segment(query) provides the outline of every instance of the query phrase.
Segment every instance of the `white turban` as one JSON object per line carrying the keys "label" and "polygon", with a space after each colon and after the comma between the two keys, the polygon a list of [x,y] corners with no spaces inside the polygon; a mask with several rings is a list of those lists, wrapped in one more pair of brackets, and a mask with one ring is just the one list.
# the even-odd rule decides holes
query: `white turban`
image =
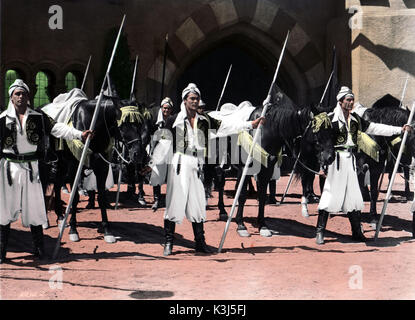
{"label": "white turban", "polygon": [[9,87],[9,91],[8,91],[10,98],[15,89],[19,88],[23,89],[28,93],[30,92],[29,87],[20,79],[16,79],[14,83]]}
{"label": "white turban", "polygon": [[173,104],[172,100],[168,97],[165,97],[162,101],[160,106],[163,106],[164,104],[168,104],[172,107],[170,108],[173,108]]}
{"label": "white turban", "polygon": [[346,86],[342,86],[338,94],[337,95],[337,101],[339,101],[343,99],[344,97],[349,96],[353,97],[354,99],[354,95],[351,89]]}
{"label": "white turban", "polygon": [[196,94],[200,97],[201,97],[201,95],[200,91],[194,83],[189,83],[189,85],[183,90],[182,95],[182,100],[184,100],[187,94],[191,93],[195,93]]}

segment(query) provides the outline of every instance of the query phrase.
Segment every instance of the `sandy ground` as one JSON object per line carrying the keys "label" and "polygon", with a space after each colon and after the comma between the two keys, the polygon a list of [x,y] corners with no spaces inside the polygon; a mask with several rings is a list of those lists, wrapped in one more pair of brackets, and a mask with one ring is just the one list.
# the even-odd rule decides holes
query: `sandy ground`
{"label": "sandy ground", "polygon": [[[176,227],[176,238],[173,256],[163,257],[163,208],[154,213],[150,208],[152,201],[152,188],[145,186],[148,208],[137,208],[122,202],[120,209],[107,211],[117,240],[115,244],[105,243],[102,235],[97,232],[100,215],[98,210],[79,210],[78,219],[81,241],[76,243],[70,242],[67,228],[64,233],[58,259],[42,263],[36,261],[31,253],[31,236],[29,230],[22,227],[19,221],[12,224],[8,254],[9,262],[0,266],[0,298],[5,299],[61,299],[97,300],[152,299],[220,300],[341,299],[415,299],[415,242],[412,236],[410,202],[393,202],[389,206],[378,241],[373,241],[374,232],[365,218],[363,225],[366,237],[372,240],[365,243],[356,243],[352,241],[349,221],[345,215],[331,217],[327,223],[326,244],[320,246],[315,244],[316,204],[309,205],[310,218],[302,218],[300,204],[300,184],[296,183],[291,189],[284,205],[268,205],[265,212],[269,225],[275,230],[275,235],[268,238],[261,237],[256,227],[257,202],[254,198],[248,199],[245,211],[246,224],[252,236],[244,239],[237,235],[235,222],[231,225],[221,254],[195,254],[192,227],[187,220]],[[217,193],[213,192],[214,198],[210,199],[205,228],[207,242],[216,252],[226,223],[218,220]],[[55,247],[58,233],[54,212],[49,212],[50,229],[45,230],[46,247],[50,255]],[[289,178],[283,176],[277,186],[277,196],[279,200]],[[398,176],[393,190],[403,190],[403,179]],[[225,196],[225,203],[229,213],[233,199]],[[233,190],[235,181],[229,179],[225,190]],[[80,207],[85,208],[87,198],[81,197]],[[378,213],[382,210],[383,202],[378,202]],[[395,192],[396,198],[401,198],[401,192]],[[364,215],[368,210],[370,204],[366,203]],[[115,193],[113,188],[110,196],[115,199]],[[381,201],[385,196],[384,191],[380,196]]]}

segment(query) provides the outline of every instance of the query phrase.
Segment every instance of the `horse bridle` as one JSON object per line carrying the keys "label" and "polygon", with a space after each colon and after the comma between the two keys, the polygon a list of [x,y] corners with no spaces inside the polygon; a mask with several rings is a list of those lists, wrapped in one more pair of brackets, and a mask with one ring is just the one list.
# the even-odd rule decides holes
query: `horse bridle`
{"label": "horse bridle", "polygon": [[[104,121],[105,127],[109,137],[111,137],[111,135],[106,119],[106,115],[107,101],[109,100],[106,100],[104,104]],[[124,163],[129,164],[133,161],[130,160],[126,160],[116,147],[115,144],[113,148],[113,149]],[[141,140],[138,138],[136,138],[126,142],[122,136],[121,137],[121,143],[128,147],[131,144],[135,142]],[[115,164],[107,160],[103,157],[101,153],[99,153],[100,157],[106,162],[110,164],[118,165],[120,164]]]}
{"label": "horse bridle", "polygon": [[[301,154],[301,150],[300,150],[297,156],[294,157],[303,168],[316,175],[323,176],[325,175],[310,168],[306,165],[300,160]],[[307,133],[311,126],[312,122],[313,119],[310,119],[310,120],[303,133],[303,134],[295,138],[296,141],[296,139],[304,137],[306,133]],[[290,150],[293,155],[295,155],[295,153],[294,151],[289,145],[286,140],[286,144],[287,146]],[[323,167],[323,171],[326,172],[327,170],[328,169]],[[318,144],[318,140],[316,140],[317,145]]]}

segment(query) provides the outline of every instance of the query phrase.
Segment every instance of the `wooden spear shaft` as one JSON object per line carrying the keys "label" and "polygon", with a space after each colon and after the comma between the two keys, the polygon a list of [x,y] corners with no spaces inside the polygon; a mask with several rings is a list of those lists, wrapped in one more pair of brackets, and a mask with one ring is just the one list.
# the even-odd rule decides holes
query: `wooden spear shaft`
{"label": "wooden spear shaft", "polygon": [[136,55],[135,65],[133,75],[132,84],[130,94],[130,100],[132,100],[134,92],[135,84],[136,75],[138,62],[138,55]]}
{"label": "wooden spear shaft", "polygon": [[[300,151],[297,157],[292,170],[290,176],[286,189],[281,199],[280,204],[282,204],[289,189],[292,182],[294,176],[294,172],[298,163],[301,153],[301,151]],[[328,80],[324,91],[320,100],[320,105],[323,101],[325,96],[331,80],[334,72],[334,70],[333,70],[330,75]]]}
{"label": "wooden spear shaft", "polygon": [[[72,206],[73,201],[75,196],[75,192],[77,192],[77,188],[81,175],[83,166],[89,146],[91,136],[89,135],[85,143],[77,171],[71,192],[69,202],[65,212],[64,222],[61,225],[59,234],[53,255],[52,259],[56,259],[60,246],[61,240],[66,224],[67,219]],[[104,90],[104,86],[110,71],[113,61],[121,33],[124,23],[126,15],[124,15],[114,47],[112,53],[111,58],[107,70],[106,75],[104,78],[99,97],[97,101],[91,123],[89,130],[93,131],[94,130],[103,96]]]}
{"label": "wooden spear shaft", "polygon": [[[232,208],[227,221],[221,240],[218,250],[218,253],[222,253],[221,252],[226,236],[228,230],[235,210],[236,204],[239,198],[248,170],[248,168],[252,159],[252,155],[253,149],[259,137],[260,131],[262,125],[260,123],[255,133],[253,140],[252,146],[248,155],[245,165],[238,187],[236,195],[233,202]],[[277,67],[275,72],[274,77],[269,90],[266,101],[270,101],[271,97],[271,93],[277,77],[286,46],[290,32],[288,31],[279,59]],[[261,114],[261,118],[265,116],[268,106],[266,103]]]}
{"label": "wooden spear shaft", "polygon": [[227,75],[222,91],[219,99],[218,102],[216,109],[216,111],[217,111],[220,105],[220,103],[221,101],[226,87],[229,77],[232,67],[232,65],[231,65],[227,74]]}
{"label": "wooden spear shaft", "polygon": [[[398,155],[395,164],[392,176],[390,181],[388,187],[387,193],[385,198],[384,203],[380,217],[377,227],[374,239],[377,240],[382,224],[383,220],[389,200],[391,194],[392,188],[393,183],[399,166],[400,161],[403,151],[407,139],[408,133],[408,131],[405,131],[402,140]],[[414,100],[412,107],[408,120],[407,125],[411,125],[413,117],[415,109],[415,102]]]}
{"label": "wooden spear shaft", "polygon": [[164,88],[165,75],[166,65],[167,52],[168,42],[168,34],[166,34],[165,41],[164,53],[163,60],[162,80],[161,87],[160,102],[163,100]]}
{"label": "wooden spear shaft", "polygon": [[85,85],[86,80],[89,69],[92,56],[90,55],[87,65],[86,70],[84,75],[82,84],[80,89],[83,90],[83,89]]}
{"label": "wooden spear shaft", "polygon": [[[115,206],[115,210],[119,209],[118,208],[119,200],[120,189],[122,173],[122,161],[123,161],[120,157],[119,171],[117,187],[116,200]],[[122,151],[122,156],[124,156],[125,148],[124,144],[123,146]]]}

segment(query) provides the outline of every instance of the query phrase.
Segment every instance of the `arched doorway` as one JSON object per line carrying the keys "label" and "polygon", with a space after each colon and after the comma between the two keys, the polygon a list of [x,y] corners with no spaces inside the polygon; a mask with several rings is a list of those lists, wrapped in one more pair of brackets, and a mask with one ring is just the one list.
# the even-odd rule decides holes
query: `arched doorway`
{"label": "arched doorway", "polygon": [[[212,45],[212,46],[194,59],[181,74],[178,78],[176,92],[176,101],[180,102],[181,96],[181,92],[187,85],[190,82],[196,83],[201,91],[203,100],[207,105],[208,110],[216,109],[217,104],[225,82],[226,76],[231,64],[232,68],[224,94],[221,101],[221,105],[228,102],[238,105],[242,101],[248,100],[254,105],[261,105],[267,94],[274,75],[276,65],[275,58],[263,48],[258,47],[258,44],[240,34],[236,34]],[[277,81],[277,85],[295,101],[297,100],[295,85],[287,71],[282,66]]]}

